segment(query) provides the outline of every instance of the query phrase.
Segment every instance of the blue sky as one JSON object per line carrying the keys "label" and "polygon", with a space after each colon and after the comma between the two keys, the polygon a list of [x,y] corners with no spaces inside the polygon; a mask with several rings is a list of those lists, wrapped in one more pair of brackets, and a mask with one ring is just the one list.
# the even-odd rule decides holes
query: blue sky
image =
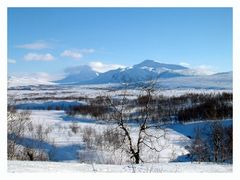
{"label": "blue sky", "polygon": [[218,72],[232,70],[232,8],[8,8],[8,70],[9,74],[20,73],[29,73],[44,72],[52,74],[64,72],[65,68],[88,64],[96,70],[103,72],[107,70],[119,67],[130,66],[138,63],[146,59],[152,59],[160,62],[178,64],[182,64],[194,68],[210,69]]}

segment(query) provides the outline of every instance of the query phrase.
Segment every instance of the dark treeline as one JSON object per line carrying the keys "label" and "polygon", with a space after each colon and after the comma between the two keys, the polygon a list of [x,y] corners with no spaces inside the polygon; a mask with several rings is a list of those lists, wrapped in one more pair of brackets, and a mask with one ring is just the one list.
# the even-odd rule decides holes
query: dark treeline
{"label": "dark treeline", "polygon": [[40,97],[27,97],[19,99],[16,99],[16,101],[42,101],[57,100],[77,100],[79,101],[88,99],[86,98],[88,97],[78,96],[80,97],[70,96],[57,97],[55,96],[42,96]]}
{"label": "dark treeline", "polygon": [[73,116],[78,114],[85,115],[90,115],[96,118],[104,117],[103,115],[108,112],[109,112],[109,109],[107,107],[94,105],[90,104],[92,105],[83,105],[71,106],[66,110],[65,110],[67,114]]}
{"label": "dark treeline", "polygon": [[178,114],[178,120],[181,122],[186,122],[195,120],[199,120],[212,119],[212,120],[221,119],[231,118],[232,116],[232,105],[231,103],[227,103],[223,101],[217,100],[219,99],[212,98],[201,104],[187,108],[180,110]]}
{"label": "dark treeline", "polygon": [[88,98],[86,102],[86,104],[80,105],[71,106],[66,110],[65,110],[67,114],[73,116],[78,114],[85,115],[90,115],[94,117],[95,118],[100,119],[104,119],[104,115],[106,115],[110,110],[111,109],[103,104],[103,103],[106,98],[107,97],[102,96],[98,96],[95,98]]}
{"label": "dark treeline", "polygon": [[[162,123],[179,122],[181,123],[199,120],[207,120],[209,119],[213,120],[217,119],[232,118],[232,93],[220,93],[216,94],[186,94],[178,97],[154,96],[149,97],[144,95],[140,95],[137,99],[119,98],[112,99],[112,102],[117,106],[121,106],[124,100],[124,105],[128,107],[129,111],[129,116],[126,117],[133,119],[132,120],[136,119],[140,112],[138,112],[138,108],[145,105],[147,100],[149,103],[149,115],[153,121],[157,121]],[[111,97],[99,96],[95,98],[88,98],[87,102],[88,103],[84,105],[70,106],[66,112],[70,115],[82,114],[85,115],[91,115],[96,118],[104,120],[110,118],[107,118],[111,109],[105,105],[106,99]],[[132,109],[137,108],[134,110]]]}
{"label": "dark treeline", "polygon": [[[120,107],[122,103],[128,107],[129,113],[126,117],[130,120],[139,120],[139,114],[142,113],[137,110],[145,105],[147,100],[149,103],[149,115],[153,122],[159,122],[164,124],[169,123],[174,123],[178,122],[182,123],[209,119],[213,120],[220,119],[232,118],[232,93],[202,94],[193,94],[189,93],[181,96],[173,96],[169,97],[165,96],[153,96],[149,97],[145,95],[140,95],[135,99],[131,99],[123,95],[116,98],[109,97],[105,96],[98,96],[95,98],[83,97],[79,97],[76,99],[73,97],[66,97],[67,100],[75,100],[74,102],[67,102],[63,101],[57,102],[46,102],[42,104],[36,103],[32,103],[20,104],[16,105],[16,109],[29,109],[52,110],[64,110],[68,114],[72,116],[79,114],[93,116],[94,118],[103,120],[105,119],[109,119],[109,113],[113,110],[109,108],[106,102],[109,98],[111,98],[111,102],[117,107],[118,106]],[[78,101],[82,101],[85,103],[78,103]],[[60,100],[64,99],[62,96]]]}
{"label": "dark treeline", "polygon": [[[232,93],[220,93],[216,94],[187,94],[177,97],[167,97],[161,96],[150,99],[152,106],[152,111],[151,115],[153,119],[166,123],[173,121],[177,121],[182,123],[191,121],[200,120],[205,120],[210,119],[212,120],[228,118],[232,118]],[[139,96],[133,105],[137,106],[143,104],[147,100],[145,96]]]}

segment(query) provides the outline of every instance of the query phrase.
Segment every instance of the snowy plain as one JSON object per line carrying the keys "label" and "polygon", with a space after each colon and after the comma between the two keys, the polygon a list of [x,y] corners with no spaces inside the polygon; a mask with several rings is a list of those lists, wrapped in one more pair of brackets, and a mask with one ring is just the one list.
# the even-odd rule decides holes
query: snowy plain
{"label": "snowy plain", "polygon": [[[31,119],[34,125],[36,126],[40,124],[45,128],[50,128],[49,141],[43,144],[42,148],[49,151],[54,150],[54,155],[52,158],[51,162],[46,162],[12,161],[8,161],[8,172],[148,172],[146,173],[155,172],[161,173],[165,172],[232,172],[232,164],[200,163],[194,163],[188,162],[183,159],[182,162],[174,162],[174,160],[180,157],[183,157],[188,154],[188,150],[185,147],[191,143],[189,136],[192,136],[195,128],[197,127],[204,126],[211,122],[204,122],[184,124],[175,124],[167,126],[167,139],[161,139],[166,148],[157,155],[155,154],[158,152],[153,152],[146,150],[144,153],[144,158],[147,162],[143,164],[134,165],[126,161],[128,158],[123,156],[120,158],[120,153],[116,151],[112,154],[108,152],[100,151],[90,151],[84,148],[84,143],[81,137],[81,132],[76,134],[72,132],[70,127],[73,122],[77,123],[81,130],[87,127],[92,127],[98,131],[102,131],[109,126],[102,123],[98,123],[94,120],[86,117],[77,117],[71,118],[67,117],[64,111],[31,110]],[[231,124],[233,120],[225,120],[225,124]],[[115,161],[119,164],[108,164],[109,161]],[[26,134],[26,138],[31,139],[31,135]],[[79,160],[80,153],[82,160]],[[133,128],[133,133],[135,133]]]}
{"label": "snowy plain", "polygon": [[[101,132],[109,128],[109,124],[105,123],[100,123],[93,119],[86,117],[70,117],[66,115],[64,111],[55,111],[35,110],[31,110],[31,119],[33,126],[42,125],[44,129],[50,128],[51,130],[49,134],[49,142],[43,143],[43,148],[49,151],[54,150],[54,155],[52,158],[53,161],[57,161],[80,162],[79,157],[77,156],[81,155],[81,161],[90,162],[94,162],[103,164],[109,162],[117,162],[117,164],[126,164],[129,158],[125,156],[121,156],[121,153],[117,151],[113,153],[111,153],[99,150],[93,151],[85,148],[82,139],[82,129],[90,127],[94,129],[98,132]],[[159,140],[159,143],[163,145],[162,151],[156,154],[156,152],[147,150],[147,148],[144,152],[144,159],[148,162],[168,162],[175,159],[179,156],[184,156],[189,152],[183,147],[189,145],[190,139],[182,134],[179,133],[168,127],[164,132],[166,136]],[[71,129],[72,121],[79,127],[79,133],[73,133]],[[136,139],[137,135],[137,128],[131,127],[131,132],[134,139]],[[163,130],[156,130],[152,129],[153,133],[158,134],[163,132]],[[31,139],[31,133],[26,133],[25,137]],[[54,142],[54,147],[52,143],[52,142]]]}
{"label": "snowy plain", "polygon": [[[68,117],[64,111],[46,110],[31,110],[31,120],[34,126],[42,125],[44,129],[49,129],[49,140],[41,144],[43,150],[54,151],[54,155],[51,158],[51,162],[10,161],[8,161],[8,172],[161,172],[232,172],[232,164],[196,163],[186,162],[185,158],[189,152],[186,147],[190,145],[195,127],[203,126],[211,122],[211,119],[207,122],[200,122],[192,124],[175,124],[166,126],[166,137],[159,140],[163,147],[162,151],[158,153],[143,149],[145,164],[133,165],[128,161],[130,158],[118,151],[111,153],[106,150],[98,150],[90,151],[86,149],[82,137],[81,131],[88,127],[94,128],[97,132],[101,132],[109,127],[109,125],[99,122],[87,116]],[[117,84],[89,85],[59,86],[55,84],[33,79],[21,85],[21,80],[17,81],[18,83],[10,81],[8,93],[8,97],[13,96],[17,105],[25,105],[33,108],[33,103],[41,105],[57,103],[85,103],[77,98],[84,97],[94,98],[100,95],[107,95],[115,97],[119,97],[125,93],[128,98],[135,98],[142,92],[137,89],[129,89],[126,91],[122,89],[117,89]],[[188,83],[189,78],[181,77],[180,79],[174,78],[170,80],[175,83],[168,82],[170,87],[161,88],[156,91],[154,95],[175,96],[179,96],[189,93],[197,93],[204,94],[213,93],[232,92],[231,84],[227,83],[223,89],[213,88],[205,88],[205,84],[207,80],[198,81],[198,78],[195,79],[192,87],[186,87],[180,86]],[[25,133],[25,143],[29,142],[30,144],[35,141],[32,137],[30,133]],[[75,133],[71,130],[71,126],[74,122],[79,128],[79,132]],[[221,87],[225,82],[220,82],[212,80],[213,87],[217,86]],[[135,138],[137,131],[133,126],[131,132]],[[152,133],[163,133],[163,131],[159,130],[151,129]],[[232,123],[232,120],[225,120],[226,124]],[[167,80],[162,80],[161,83],[168,84]],[[111,164],[108,162],[115,162],[115,164]],[[196,86],[201,88],[193,88]],[[174,162],[177,158],[178,162]],[[179,161],[180,158],[182,162]]]}
{"label": "snowy plain", "polygon": [[201,173],[232,173],[232,166],[228,164],[201,163],[192,163],[188,162],[174,163],[142,164],[136,165],[116,165],[94,164],[68,163],[60,162],[41,162],[19,161],[8,161],[8,172],[13,173],[22,173],[26,172],[31,173],[41,172],[56,173],[94,173],[92,172],[99,173],[121,173],[119,172],[126,173],[164,173]]}

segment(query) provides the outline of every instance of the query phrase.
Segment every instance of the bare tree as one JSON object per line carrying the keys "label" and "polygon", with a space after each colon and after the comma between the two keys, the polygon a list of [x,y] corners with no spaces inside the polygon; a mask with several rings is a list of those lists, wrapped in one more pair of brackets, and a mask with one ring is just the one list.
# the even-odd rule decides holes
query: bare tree
{"label": "bare tree", "polygon": [[[117,100],[109,96],[105,97],[103,102],[110,110],[108,119],[112,121],[117,124],[117,128],[121,130],[123,135],[121,148],[123,148],[130,156],[134,163],[138,164],[143,161],[141,156],[143,147],[147,148],[150,150],[158,152],[162,151],[166,147],[160,144],[158,140],[166,135],[165,131],[158,130],[159,134],[153,133],[149,130],[152,128],[160,128],[160,125],[152,124],[151,121],[152,120],[151,113],[156,106],[153,101],[154,83],[152,82],[141,89],[142,92],[137,99],[136,103],[137,111],[132,113],[128,106],[130,100],[126,97],[127,89],[123,94],[122,98]],[[132,127],[131,122],[135,121],[134,122],[134,128],[137,128],[137,136],[131,131]]]}

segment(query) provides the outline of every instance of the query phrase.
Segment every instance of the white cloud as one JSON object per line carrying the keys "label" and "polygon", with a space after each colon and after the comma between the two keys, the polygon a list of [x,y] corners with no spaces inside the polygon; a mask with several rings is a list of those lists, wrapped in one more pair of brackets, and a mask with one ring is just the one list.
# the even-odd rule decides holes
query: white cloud
{"label": "white cloud", "polygon": [[188,63],[184,62],[180,62],[179,65],[186,67],[190,67],[191,65]]}
{"label": "white cloud", "polygon": [[103,64],[102,62],[98,61],[94,62],[90,62],[89,65],[92,69],[98,72],[104,72],[115,69],[119,68],[123,68],[126,67],[126,66],[118,64]]}
{"label": "white cloud", "polygon": [[61,55],[61,56],[70,57],[75,59],[79,59],[83,57],[82,53],[79,52],[81,51],[73,50],[66,50],[62,52]]}
{"label": "white cloud", "polygon": [[35,41],[37,42],[29,43],[15,46],[18,48],[26,49],[37,50],[45,49],[50,48],[49,44],[43,41]]}
{"label": "white cloud", "polygon": [[186,62],[180,62],[179,65],[181,65],[190,69],[186,70],[183,71],[186,73],[197,75],[210,75],[216,73],[215,67],[214,69],[212,66],[207,65],[203,65],[195,66],[195,67],[190,64]]}
{"label": "white cloud", "polygon": [[29,53],[24,56],[24,60],[29,61],[50,61],[54,60],[54,56],[49,53],[43,54],[31,53]]}
{"label": "white cloud", "polygon": [[95,50],[93,49],[71,49],[67,50],[64,50],[61,54],[61,56],[74,58],[75,59],[81,59],[84,55],[89,54],[95,52]]}
{"label": "white cloud", "polygon": [[16,60],[12,59],[8,59],[8,63],[12,64],[16,64]]}
{"label": "white cloud", "polygon": [[213,67],[206,65],[201,65],[195,68],[192,68],[197,72],[199,72],[199,74],[203,74],[210,75],[216,73],[216,72]]}

